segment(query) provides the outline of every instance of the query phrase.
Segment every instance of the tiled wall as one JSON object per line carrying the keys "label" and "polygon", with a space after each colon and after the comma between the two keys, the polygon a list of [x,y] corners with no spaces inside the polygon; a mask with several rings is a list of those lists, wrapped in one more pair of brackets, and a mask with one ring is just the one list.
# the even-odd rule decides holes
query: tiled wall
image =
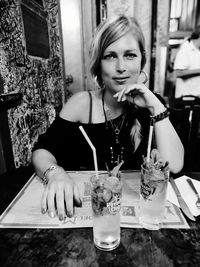
{"label": "tiled wall", "polygon": [[26,42],[24,34],[21,10],[20,6],[21,0],[7,0],[5,5],[0,10],[0,71],[4,81],[4,92],[23,92],[23,99],[21,104],[15,108],[9,109],[8,115],[15,165],[17,167],[29,164],[31,155],[31,150],[38,137],[38,134],[45,131],[61,108],[67,96],[64,90],[62,56],[62,49],[60,39],[60,17],[59,13],[58,0],[45,0],[43,1],[47,16],[50,47],[50,57],[47,59],[29,56],[26,51]]}

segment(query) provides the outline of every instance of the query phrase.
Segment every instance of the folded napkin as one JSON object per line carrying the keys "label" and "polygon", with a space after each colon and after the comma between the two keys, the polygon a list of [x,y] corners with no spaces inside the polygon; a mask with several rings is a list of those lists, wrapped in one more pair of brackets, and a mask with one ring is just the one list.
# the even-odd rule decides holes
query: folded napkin
{"label": "folded napkin", "polygon": [[[174,180],[180,192],[183,199],[184,199],[194,217],[200,215],[200,209],[197,208],[195,204],[197,200],[197,198],[194,192],[186,180],[187,178],[191,179],[198,193],[200,193],[200,181],[198,181],[187,176],[182,176]],[[179,203],[175,193],[170,183],[169,182],[167,193],[167,200],[176,205],[179,207],[180,207]]]}

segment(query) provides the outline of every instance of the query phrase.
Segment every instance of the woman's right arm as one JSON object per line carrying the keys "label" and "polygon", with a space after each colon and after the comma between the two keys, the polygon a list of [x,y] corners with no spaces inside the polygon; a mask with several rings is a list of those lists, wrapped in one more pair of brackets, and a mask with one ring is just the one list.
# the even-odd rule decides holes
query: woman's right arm
{"label": "woman's right arm", "polygon": [[[67,161],[66,153],[70,153],[69,145],[73,148],[73,142],[77,141],[73,122],[86,122],[88,118],[89,101],[88,92],[79,92],[71,97],[64,106],[61,111],[59,117],[65,120],[56,119],[45,134],[41,135],[32,154],[32,163],[38,176],[43,178],[45,171],[48,182],[45,188],[42,198],[42,203],[41,205],[42,213],[48,212],[49,216],[53,217],[57,214],[61,221],[65,216],[72,217],[73,215],[73,203],[81,207],[81,200],[77,185],[75,184],[70,176],[63,168],[59,167],[57,161],[62,160],[57,157],[65,157],[65,160]],[[72,142],[68,145],[68,151],[66,146],[67,142]],[[69,163],[65,162],[65,167]],[[68,125],[66,121],[65,123],[64,120],[68,121]],[[50,171],[46,171],[50,168]]]}
{"label": "woman's right arm", "polygon": [[48,150],[44,149],[38,149],[34,151],[33,150],[32,157],[32,163],[35,169],[35,171],[39,177],[43,178],[43,175],[46,170],[51,166],[55,165],[56,167],[57,163],[57,162],[55,158]]}
{"label": "woman's right arm", "polygon": [[[51,218],[55,217],[57,215],[61,221],[67,216],[72,218],[73,214],[73,202],[74,200],[77,206],[81,206],[82,203],[77,185],[73,181],[67,172],[62,168],[59,167],[47,172],[46,176],[48,183],[45,188],[42,198],[41,203],[41,211],[43,214],[47,212]],[[54,166],[58,166],[55,157],[48,151],[44,149],[38,149],[33,152],[32,157],[32,163],[38,176],[43,178],[45,172],[49,167]]]}

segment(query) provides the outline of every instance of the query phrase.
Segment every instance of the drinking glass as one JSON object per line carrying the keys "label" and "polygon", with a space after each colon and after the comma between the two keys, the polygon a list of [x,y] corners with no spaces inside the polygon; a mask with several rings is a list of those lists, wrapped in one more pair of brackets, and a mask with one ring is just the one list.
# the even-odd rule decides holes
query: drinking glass
{"label": "drinking glass", "polygon": [[[141,166],[141,176],[140,199],[140,210],[139,221],[143,228],[151,230],[159,230],[162,226],[164,215],[165,210],[166,198],[167,189],[169,178],[169,168],[165,169],[157,166],[156,169],[152,164],[151,166],[146,163]],[[164,166],[161,163],[160,166]]]}
{"label": "drinking glass", "polygon": [[100,249],[107,251],[115,249],[120,243],[120,215],[122,192],[122,183],[120,177],[113,176],[109,176],[108,173],[102,173],[98,175],[98,178],[92,175],[91,180],[92,189],[91,196],[93,215],[93,237],[95,246]]}

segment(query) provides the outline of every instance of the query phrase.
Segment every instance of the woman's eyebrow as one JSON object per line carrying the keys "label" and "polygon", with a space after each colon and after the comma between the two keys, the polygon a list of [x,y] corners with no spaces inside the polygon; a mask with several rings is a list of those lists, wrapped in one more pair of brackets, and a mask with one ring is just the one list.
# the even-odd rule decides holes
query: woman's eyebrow
{"label": "woman's eyebrow", "polygon": [[107,50],[103,52],[105,53],[103,54],[110,53],[116,53],[116,51],[111,50]]}
{"label": "woman's eyebrow", "polygon": [[[136,49],[126,49],[128,50],[124,50],[121,52],[125,53],[129,52],[127,53],[132,52],[138,52],[138,50]],[[103,53],[105,54],[109,54],[107,53],[112,54],[116,54],[119,52],[117,51],[112,50],[108,50]]]}
{"label": "woman's eyebrow", "polygon": [[125,52],[138,52],[140,50],[136,49],[129,49],[125,50]]}

